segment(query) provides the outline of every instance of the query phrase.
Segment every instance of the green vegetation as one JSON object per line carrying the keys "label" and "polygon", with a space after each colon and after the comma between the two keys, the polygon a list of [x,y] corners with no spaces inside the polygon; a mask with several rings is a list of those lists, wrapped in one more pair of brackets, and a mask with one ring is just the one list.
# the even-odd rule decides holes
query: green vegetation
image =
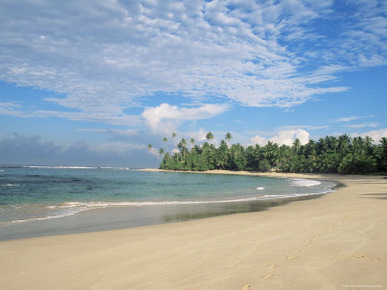
{"label": "green vegetation", "polygon": [[[227,133],[224,140],[220,142],[218,146],[213,145],[214,136],[210,131],[206,136],[207,141],[200,145],[195,144],[195,140],[191,138],[189,144],[183,137],[171,153],[160,148],[159,153],[162,158],[159,169],[174,170],[185,170],[200,171],[220,169],[240,171],[241,170],[265,172],[269,171],[303,173],[325,173],[358,174],[381,172],[387,172],[387,138],[383,137],[378,144],[374,144],[370,137],[351,137],[344,135],[338,137],[328,136],[317,141],[310,140],[307,144],[301,145],[300,140],[296,139],[292,146],[280,145],[269,141],[264,147],[259,145],[244,147],[238,143],[230,145],[229,143],[232,138],[231,134]],[[175,132],[171,137],[176,138]],[[147,148],[152,149],[151,144]],[[166,142],[167,138],[162,139]]]}

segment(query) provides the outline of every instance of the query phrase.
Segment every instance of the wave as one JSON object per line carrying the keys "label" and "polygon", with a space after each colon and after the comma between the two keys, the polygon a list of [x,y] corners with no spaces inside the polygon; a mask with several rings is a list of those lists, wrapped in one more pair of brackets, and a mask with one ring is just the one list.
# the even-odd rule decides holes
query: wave
{"label": "wave", "polygon": [[321,182],[319,181],[308,179],[290,178],[291,182],[291,186],[306,187],[313,187],[321,184]]}
{"label": "wave", "polygon": [[7,183],[5,184],[1,184],[0,186],[7,187],[13,187],[22,186],[20,184],[16,184],[15,182],[15,184],[11,183]]}
{"label": "wave", "polygon": [[181,205],[202,204],[230,203],[249,201],[253,201],[259,199],[259,197],[255,196],[253,197],[236,199],[224,200],[201,200],[195,201],[191,200],[183,201],[142,201],[136,202],[132,201],[114,202],[67,202],[60,205],[54,206],[47,206],[48,209],[78,208],[82,208],[86,210],[91,209],[103,208],[114,207],[128,207],[132,206],[136,207],[149,206]]}
{"label": "wave", "polygon": [[180,205],[218,204],[233,203],[255,201],[275,200],[282,199],[291,199],[303,197],[322,195],[333,191],[330,189],[323,192],[300,194],[274,195],[266,194],[268,195],[259,195],[254,197],[224,200],[200,200],[196,201],[192,200],[182,201],[140,201],[136,202],[132,201],[112,202],[108,201],[109,202],[100,201],[102,202],[68,202],[58,205],[45,206],[44,209],[47,210],[57,211],[57,213],[48,215],[49,216],[38,217],[0,222],[0,226],[7,226],[13,224],[29,222],[40,221],[69,217],[77,214],[83,212],[96,209],[100,209],[116,207],[138,207],[157,206]]}
{"label": "wave", "polygon": [[38,217],[0,222],[0,226],[7,226],[11,224],[47,220],[60,218],[72,216],[82,212],[90,210],[107,208],[118,207],[135,207],[154,206],[177,205],[209,204],[223,203],[227,203],[244,202],[258,200],[260,197],[253,197],[249,198],[245,198],[226,200],[192,201],[157,201],[135,202],[127,201],[129,202],[66,202],[62,204],[58,205],[45,206],[44,209],[47,210],[58,210],[57,214],[53,214],[46,216],[42,217]]}
{"label": "wave", "polygon": [[291,199],[303,197],[313,196],[317,196],[326,194],[332,192],[332,190],[327,190],[322,192],[308,193],[285,195],[263,195],[258,198],[264,200],[283,199]]}
{"label": "wave", "polygon": [[322,192],[299,194],[275,195],[259,195],[254,197],[224,200],[202,200],[194,201],[196,200],[178,201],[137,201],[139,202],[132,201],[112,202],[108,201],[94,202],[66,202],[59,205],[55,205],[45,206],[44,209],[49,210],[57,211],[57,213],[42,217],[35,217],[31,218],[0,222],[0,226],[6,226],[11,224],[46,220],[62,218],[72,216],[82,212],[96,209],[100,209],[116,207],[136,207],[157,206],[180,205],[219,204],[244,202],[255,201],[275,200],[282,199],[291,199],[303,197],[323,195],[332,191],[331,189]]}
{"label": "wave", "polygon": [[[115,202],[111,201],[87,202],[66,202],[62,204],[58,205],[53,205],[45,207],[50,210],[61,209],[78,209],[82,211],[105,208],[116,207],[134,207],[157,206],[180,205],[209,204],[213,204],[232,203],[253,201],[269,199],[281,199],[286,198],[290,199],[300,197],[312,196],[317,195],[322,195],[333,191],[330,189],[328,189],[320,192],[310,193],[291,194],[277,195],[279,194],[273,195],[268,194],[264,195],[259,195],[251,197],[230,199],[226,200],[187,200],[155,201],[127,201]],[[262,190],[265,188],[260,186],[258,190]]]}
{"label": "wave", "polygon": [[42,221],[46,220],[62,218],[70,216],[72,216],[85,210],[83,209],[75,209],[77,210],[59,213],[52,215],[41,217],[35,217],[24,219],[15,220],[0,222],[0,226],[8,226],[12,224],[23,223],[27,222]]}

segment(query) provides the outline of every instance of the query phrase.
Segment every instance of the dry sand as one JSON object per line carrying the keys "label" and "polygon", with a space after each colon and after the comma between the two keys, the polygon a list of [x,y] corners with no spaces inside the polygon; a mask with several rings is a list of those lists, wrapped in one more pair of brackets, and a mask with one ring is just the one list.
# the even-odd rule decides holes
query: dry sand
{"label": "dry sand", "polygon": [[0,242],[0,289],[387,289],[387,178],[360,176],[265,174],[273,176],[294,176],[335,180],[343,183],[347,186],[321,198],[296,202],[262,212],[232,215],[178,223],[102,232],[48,237]]}

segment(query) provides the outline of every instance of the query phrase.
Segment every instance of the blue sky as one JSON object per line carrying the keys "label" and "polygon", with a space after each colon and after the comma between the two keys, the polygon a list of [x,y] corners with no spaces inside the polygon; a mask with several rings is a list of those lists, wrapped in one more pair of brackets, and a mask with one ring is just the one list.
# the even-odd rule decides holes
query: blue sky
{"label": "blue sky", "polygon": [[163,147],[162,137],[167,137],[172,148],[172,131],[180,138],[195,138],[199,143],[210,130],[218,142],[230,131],[234,141],[244,145],[257,144],[263,145],[270,141],[288,145],[297,137],[303,142],[329,135],[371,136],[376,142],[387,135],[387,60],[387,1],[361,0],[215,1],[128,1],[120,0],[68,1],[0,0],[0,160],[0,164],[29,165],[78,165],[156,167],[160,161],[146,149],[149,142],[156,148]]}

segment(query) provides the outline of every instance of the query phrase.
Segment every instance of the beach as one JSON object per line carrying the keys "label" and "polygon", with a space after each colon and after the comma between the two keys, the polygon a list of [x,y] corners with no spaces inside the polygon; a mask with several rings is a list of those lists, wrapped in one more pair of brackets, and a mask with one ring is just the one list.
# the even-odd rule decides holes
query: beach
{"label": "beach", "polygon": [[[316,199],[299,201],[257,212],[229,215],[174,223],[100,232],[52,236],[0,242],[0,289],[348,289],[387,289],[387,179],[380,176],[353,176],[267,173],[263,176],[306,178],[330,180],[344,184],[336,191]],[[211,173],[232,174],[236,172],[216,172]]]}

